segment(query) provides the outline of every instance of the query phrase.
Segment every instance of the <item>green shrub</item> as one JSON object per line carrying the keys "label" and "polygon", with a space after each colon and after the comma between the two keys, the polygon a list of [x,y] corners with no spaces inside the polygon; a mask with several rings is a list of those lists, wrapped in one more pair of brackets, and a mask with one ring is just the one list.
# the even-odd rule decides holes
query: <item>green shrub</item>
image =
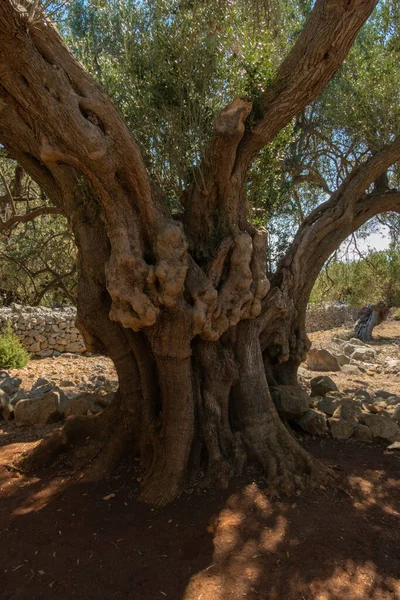
{"label": "green shrub", "polygon": [[395,313],[394,314],[394,319],[398,321],[400,321],[400,309],[397,309]]}
{"label": "green shrub", "polygon": [[25,366],[29,360],[30,356],[12,330],[12,329],[9,323],[5,328],[2,334],[0,334],[0,368],[4,368],[8,369],[13,368],[20,368]]}

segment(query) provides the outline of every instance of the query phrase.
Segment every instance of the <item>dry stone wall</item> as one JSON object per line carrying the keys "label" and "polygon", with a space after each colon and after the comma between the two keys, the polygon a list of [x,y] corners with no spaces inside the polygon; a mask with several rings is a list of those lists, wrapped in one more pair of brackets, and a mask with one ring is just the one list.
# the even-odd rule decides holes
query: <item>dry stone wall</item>
{"label": "dry stone wall", "polygon": [[359,311],[359,308],[354,308],[344,304],[336,304],[325,303],[318,305],[309,305],[307,309],[306,322],[306,331],[309,332],[325,330],[336,328],[343,326],[352,328],[356,322]]}
{"label": "dry stone wall", "polygon": [[46,357],[67,352],[81,354],[86,352],[85,344],[81,335],[75,326],[76,312],[75,307],[49,308],[24,306],[13,304],[9,307],[0,308],[0,329],[3,330],[7,323],[11,325],[15,333],[29,353],[34,356]]}

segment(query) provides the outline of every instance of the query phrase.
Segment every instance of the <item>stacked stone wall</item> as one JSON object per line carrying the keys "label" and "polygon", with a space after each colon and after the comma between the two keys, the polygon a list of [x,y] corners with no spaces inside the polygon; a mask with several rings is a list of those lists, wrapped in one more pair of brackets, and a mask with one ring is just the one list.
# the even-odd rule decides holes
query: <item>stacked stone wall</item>
{"label": "stacked stone wall", "polygon": [[310,304],[307,309],[306,322],[306,331],[310,332],[323,330],[327,330],[344,326],[351,328],[355,325],[360,308],[354,308],[344,304],[336,304],[324,303],[319,305],[314,305]]}
{"label": "stacked stone wall", "polygon": [[0,329],[3,331],[8,322],[17,336],[31,355],[43,357],[57,355],[67,352],[81,354],[87,352],[81,334],[75,326],[76,312],[75,307],[49,308],[24,306],[13,304],[9,307],[0,307]]}

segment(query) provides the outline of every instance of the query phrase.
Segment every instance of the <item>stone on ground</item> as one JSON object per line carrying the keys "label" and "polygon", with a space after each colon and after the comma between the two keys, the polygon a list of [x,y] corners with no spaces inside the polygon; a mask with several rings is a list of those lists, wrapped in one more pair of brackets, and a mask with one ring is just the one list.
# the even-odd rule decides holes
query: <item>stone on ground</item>
{"label": "stone on ground", "polygon": [[400,428],[393,420],[390,416],[383,414],[378,415],[369,413],[362,413],[359,418],[359,421],[363,424],[367,425],[370,429],[374,438],[375,439],[379,439],[390,442],[400,441]]}
{"label": "stone on ground", "polygon": [[331,434],[334,439],[343,440],[347,440],[352,436],[354,428],[354,423],[351,421],[341,419],[336,417],[332,417],[327,420],[329,425]]}
{"label": "stone on ground", "polygon": [[320,349],[320,350],[311,348],[307,355],[307,364],[309,369],[315,371],[340,371],[340,366],[338,361],[336,357],[326,349]]}
{"label": "stone on ground", "polygon": [[311,397],[316,396],[323,396],[329,392],[334,391],[339,391],[334,381],[330,377],[326,376],[318,376],[310,380],[311,392]]}
{"label": "stone on ground", "polygon": [[360,423],[358,423],[355,427],[354,432],[354,436],[358,441],[367,442],[372,442],[373,440],[372,432],[368,426]]}
{"label": "stone on ground", "polygon": [[309,409],[301,418],[297,420],[298,425],[305,431],[313,435],[324,435],[328,431],[326,415],[322,412],[314,409]]}
{"label": "stone on ground", "polygon": [[309,409],[311,401],[309,395],[301,388],[297,386],[282,385],[272,388],[271,392],[274,403],[278,412],[283,419],[291,420],[300,418]]}
{"label": "stone on ground", "polygon": [[105,407],[111,403],[114,393],[104,394],[85,392],[70,401],[64,410],[65,417],[73,415],[77,415],[96,414],[102,411]]}
{"label": "stone on ground", "polygon": [[58,391],[53,390],[38,398],[27,398],[18,401],[14,408],[14,412],[15,422],[17,426],[39,425],[44,425],[56,422],[61,418],[64,408],[62,394]]}

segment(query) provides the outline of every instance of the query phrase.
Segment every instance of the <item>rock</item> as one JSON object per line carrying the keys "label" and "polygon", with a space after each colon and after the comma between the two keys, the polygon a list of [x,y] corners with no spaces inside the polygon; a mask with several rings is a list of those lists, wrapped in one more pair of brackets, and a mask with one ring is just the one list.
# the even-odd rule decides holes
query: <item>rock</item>
{"label": "rock", "polygon": [[338,362],[340,366],[342,366],[346,364],[349,364],[350,360],[345,354],[337,354],[339,355],[334,355]]}
{"label": "rock", "polygon": [[75,385],[73,381],[69,380],[62,380],[59,385],[62,387],[73,387]]}
{"label": "rock", "polygon": [[32,391],[42,387],[44,386],[53,385],[51,381],[46,378],[42,377],[39,377],[32,385]]}
{"label": "rock", "polygon": [[384,368],[389,370],[390,371],[397,372],[399,369],[400,371],[400,360],[396,359],[387,359],[384,364]]}
{"label": "rock", "polygon": [[346,343],[343,348],[343,351],[346,356],[350,357],[356,349],[357,349],[355,345],[348,343]]}
{"label": "rock", "polygon": [[390,392],[383,390],[379,390],[375,392],[375,396],[378,397],[385,399],[389,398],[390,397],[394,395]]}
{"label": "rock", "polygon": [[0,418],[4,418],[4,412],[5,410],[8,414],[8,407],[10,403],[10,397],[4,391],[0,389]]}
{"label": "rock", "polygon": [[389,442],[400,441],[400,429],[389,415],[381,414],[378,415],[369,413],[362,413],[359,418],[359,421],[369,427],[372,433],[374,439],[377,438]]}
{"label": "rock", "polygon": [[390,396],[390,397],[386,399],[386,401],[387,405],[394,406],[396,406],[400,404],[400,397],[398,396]]}
{"label": "rock", "polygon": [[373,440],[372,432],[371,432],[370,428],[366,425],[358,423],[355,427],[354,430],[354,436],[358,441],[367,442],[372,442]]}
{"label": "rock", "polygon": [[346,364],[341,367],[342,372],[348,374],[360,375],[361,373],[361,371],[358,366],[349,364]]}
{"label": "rock", "polygon": [[391,445],[387,447],[387,450],[392,451],[400,451],[400,441],[397,441],[391,444]]}
{"label": "rock", "polygon": [[56,391],[51,391],[38,398],[30,398],[19,400],[14,409],[15,421],[17,426],[36,425],[43,425],[55,422],[61,418],[64,407],[60,393]]}
{"label": "rock", "polygon": [[367,347],[367,344],[361,340],[357,338],[353,337],[349,339],[349,343],[353,345],[354,346],[362,346]]}
{"label": "rock", "polygon": [[353,353],[350,355],[353,360],[365,362],[374,361],[376,357],[375,351],[373,349],[369,348],[360,348],[362,347],[355,349]]}
{"label": "rock", "polygon": [[40,351],[41,349],[41,343],[39,342],[34,342],[34,343],[28,346],[29,353],[30,352],[34,354]]}
{"label": "rock", "polygon": [[54,384],[50,382],[46,384],[39,387],[36,387],[34,385],[28,394],[28,397],[33,398],[35,398],[40,397],[54,389]]}
{"label": "rock", "polygon": [[346,440],[350,438],[353,434],[354,426],[353,422],[348,420],[344,420],[334,417],[332,417],[327,420],[329,425],[331,434],[334,439]]}
{"label": "rock", "polygon": [[307,364],[309,369],[315,371],[340,371],[340,366],[336,357],[327,350],[325,349],[320,349],[320,350],[311,348],[307,355]]}
{"label": "rock", "polygon": [[341,400],[340,398],[332,398],[325,396],[316,402],[315,407],[320,411],[330,416],[332,416],[337,408],[340,406]]}
{"label": "rock", "polygon": [[278,412],[282,418],[290,420],[300,418],[309,409],[311,401],[309,395],[301,388],[297,386],[282,385],[272,388],[271,392],[274,403]]}
{"label": "rock", "polygon": [[347,388],[342,391],[346,394],[360,397],[361,396],[366,400],[371,400],[371,393],[366,390],[362,388]]}
{"label": "rock", "polygon": [[374,404],[367,404],[366,406],[369,412],[373,414],[378,414],[380,411],[382,407],[378,405]]}
{"label": "rock", "polygon": [[314,409],[309,409],[301,418],[297,420],[298,425],[305,431],[311,434],[316,435],[324,435],[328,431],[326,415],[322,412]]}
{"label": "rock", "polygon": [[7,395],[11,396],[15,393],[17,392],[18,388],[21,384],[23,380],[17,377],[6,377],[1,381],[0,385],[0,389],[4,391]]}
{"label": "rock", "polygon": [[81,394],[80,394],[68,403],[64,410],[64,415],[67,417],[73,415],[87,415],[89,410],[92,414],[96,414],[102,411],[107,405],[111,403],[114,396],[114,393],[103,395],[96,393],[90,393],[86,392]]}
{"label": "rock", "polygon": [[400,423],[400,406],[397,406],[394,411],[392,417],[393,415],[393,419],[398,423]]}
{"label": "rock", "polygon": [[318,376],[310,380],[311,392],[311,397],[316,396],[323,396],[327,393],[333,391],[339,391],[334,381],[330,377],[326,376]]}
{"label": "rock", "polygon": [[2,370],[0,370],[0,380],[2,380],[9,376],[9,375],[6,371]]}
{"label": "rock", "polygon": [[357,421],[358,416],[362,413],[362,408],[360,403],[354,400],[342,400],[340,404],[333,413],[333,417],[336,418],[345,420],[350,421],[353,423]]}

